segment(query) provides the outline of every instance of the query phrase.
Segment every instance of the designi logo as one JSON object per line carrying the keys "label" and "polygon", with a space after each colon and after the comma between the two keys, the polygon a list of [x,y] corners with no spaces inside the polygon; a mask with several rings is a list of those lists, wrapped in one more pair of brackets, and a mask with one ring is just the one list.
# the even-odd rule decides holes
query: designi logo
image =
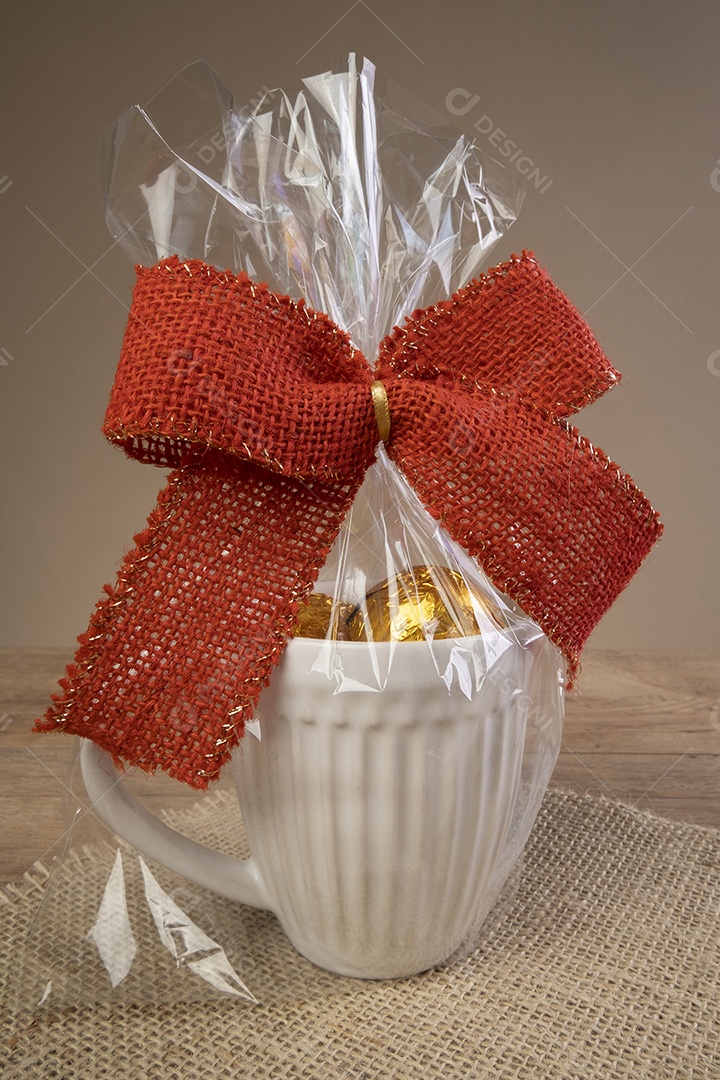
{"label": "designi logo", "polygon": [[[549,189],[553,182],[547,175],[543,175],[531,157],[523,152],[522,148],[505,133],[486,112],[473,123],[474,128],[482,135],[486,137],[488,143],[497,150],[500,157],[506,159],[509,164],[513,164],[517,172],[534,185],[543,194]],[[481,100],[480,96],[460,87],[456,87],[448,92],[445,101],[446,108],[453,116],[463,116],[473,111]]]}

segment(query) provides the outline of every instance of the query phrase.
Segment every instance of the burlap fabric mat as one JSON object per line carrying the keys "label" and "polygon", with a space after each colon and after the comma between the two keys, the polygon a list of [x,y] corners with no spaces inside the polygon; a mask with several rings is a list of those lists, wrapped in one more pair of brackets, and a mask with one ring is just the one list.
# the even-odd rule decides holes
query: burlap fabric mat
{"label": "burlap fabric mat", "polygon": [[[564,1078],[720,1078],[719,1020],[720,980],[720,833],[668,821],[612,801],[552,789],[546,796],[527,849],[523,877],[514,907],[471,955],[443,969],[397,982],[366,983],[332,977],[299,961],[303,972],[274,999],[255,1005],[236,1000],[211,999],[171,1004],[147,991],[144,1003],[80,1004],[44,1014],[3,1011],[0,1045],[0,1075],[6,1080],[22,1077],[84,1078],[117,1077],[150,1080],[229,1080],[236,1077],[377,1080],[389,1078]],[[30,979],[38,973],[17,968],[39,960],[18,948],[47,882],[47,871],[38,863],[21,883],[0,892],[0,976],[5,993],[10,972]]]}

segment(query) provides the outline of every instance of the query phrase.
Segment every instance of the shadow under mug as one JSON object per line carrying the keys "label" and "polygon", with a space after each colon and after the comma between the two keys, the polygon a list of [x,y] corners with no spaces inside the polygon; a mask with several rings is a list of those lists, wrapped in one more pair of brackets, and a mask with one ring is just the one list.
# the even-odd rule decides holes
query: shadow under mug
{"label": "shadow under mug", "polygon": [[[527,716],[521,693],[529,664],[545,661],[531,652],[546,640],[522,646],[493,631],[464,645],[461,639],[427,642],[373,644],[292,639],[256,709],[262,739],[246,734],[231,759],[251,857],[243,860],[209,849],[177,833],[142,807],[124,787],[110,756],[88,740],[81,747],[81,774],[97,815],[112,829],[139,850],[192,881],[242,903],[274,912],[293,945],[310,960],[329,971],[362,978],[399,978],[431,968],[475,944],[481,926],[520,850],[508,860],[507,844],[520,789]],[[459,690],[457,672],[464,672],[466,693]],[[455,673],[451,691],[441,676]],[[474,685],[468,697],[468,677]]]}

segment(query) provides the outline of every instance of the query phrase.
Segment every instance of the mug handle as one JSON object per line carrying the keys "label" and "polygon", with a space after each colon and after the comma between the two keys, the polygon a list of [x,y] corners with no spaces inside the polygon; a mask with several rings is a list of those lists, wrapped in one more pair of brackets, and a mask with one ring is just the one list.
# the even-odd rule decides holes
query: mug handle
{"label": "mug handle", "polygon": [[256,908],[275,910],[254,858],[239,859],[208,848],[186,837],[165,824],[144,808],[124,786],[110,754],[88,739],[81,739],[80,766],[82,778],[94,811],[108,827],[144,854],[195,883],[228,898]]}

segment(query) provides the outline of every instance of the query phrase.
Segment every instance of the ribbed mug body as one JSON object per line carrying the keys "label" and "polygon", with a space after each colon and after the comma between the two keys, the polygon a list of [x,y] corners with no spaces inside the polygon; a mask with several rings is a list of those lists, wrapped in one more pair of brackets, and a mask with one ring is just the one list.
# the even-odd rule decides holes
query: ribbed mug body
{"label": "ribbed mug body", "polygon": [[[324,968],[347,975],[370,978],[401,977],[433,967],[473,942],[498,890],[498,873],[520,785],[527,709],[520,708],[519,693],[508,693],[509,682],[523,677],[513,650],[494,660],[493,675],[467,693],[445,686],[424,643],[400,643],[394,650],[381,691],[360,668],[368,665],[368,648],[358,643],[332,643],[344,677],[333,682],[313,659],[322,643],[297,639],[290,644],[258,708],[261,738],[246,737],[234,758],[237,790],[251,849],[284,931],[302,954]],[[452,661],[451,642],[435,642],[434,653],[441,664]]]}

